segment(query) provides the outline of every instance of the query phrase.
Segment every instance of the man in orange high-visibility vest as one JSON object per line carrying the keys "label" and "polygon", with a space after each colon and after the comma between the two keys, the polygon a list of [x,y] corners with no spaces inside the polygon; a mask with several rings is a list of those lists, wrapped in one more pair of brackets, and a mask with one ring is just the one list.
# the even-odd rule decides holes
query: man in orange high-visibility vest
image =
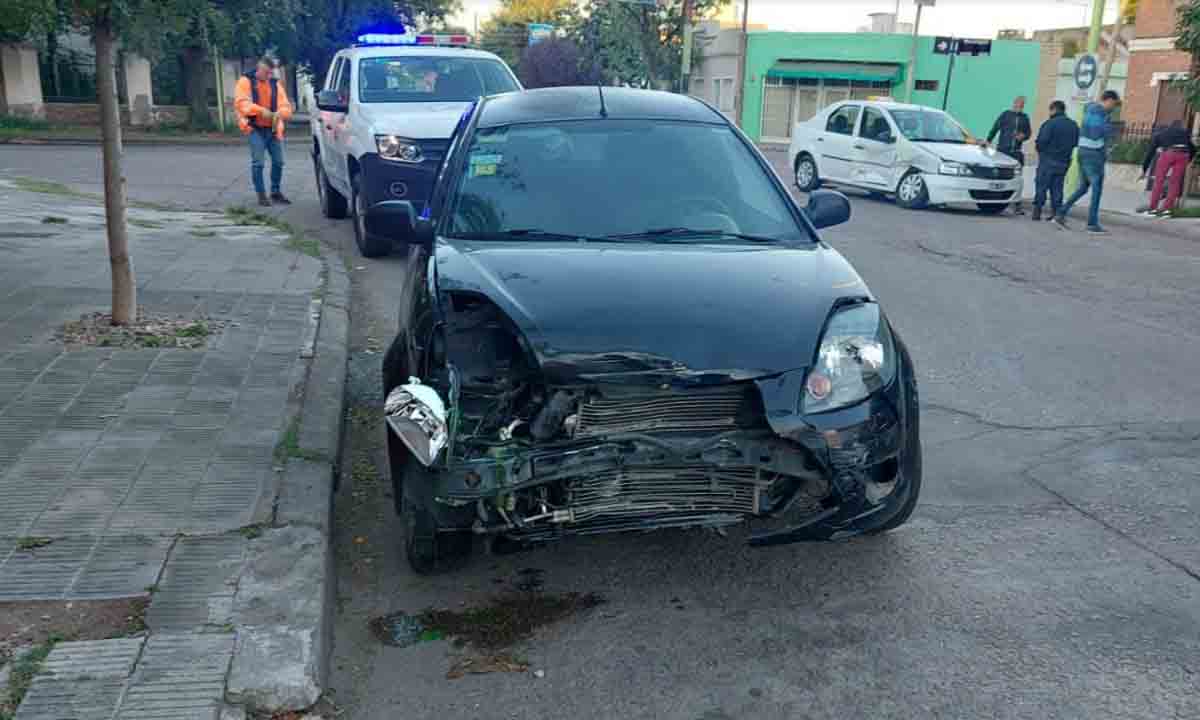
{"label": "man in orange high-visibility vest", "polygon": [[[255,71],[244,75],[237,82],[235,93],[235,106],[241,131],[248,136],[251,158],[251,175],[254,189],[258,196],[258,205],[291,204],[280,190],[284,164],[283,141],[286,122],[292,115],[292,107],[282,86],[274,76],[276,64],[272,58],[264,57],[258,61]],[[264,181],[264,157],[269,154],[271,161],[271,192],[268,198]]]}

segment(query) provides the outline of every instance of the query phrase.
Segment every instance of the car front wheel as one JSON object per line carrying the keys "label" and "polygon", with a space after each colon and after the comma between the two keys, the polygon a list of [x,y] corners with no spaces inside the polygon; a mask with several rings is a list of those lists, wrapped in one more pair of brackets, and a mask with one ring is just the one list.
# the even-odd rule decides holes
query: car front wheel
{"label": "car front wheel", "polygon": [[798,155],[795,165],[795,182],[798,189],[804,192],[810,192],[819,188],[821,184],[815,160],[810,156],[806,154]]}
{"label": "car front wheel", "polygon": [[351,181],[352,195],[352,214],[353,218],[356,244],[363,256],[369,258],[380,257],[388,254],[391,250],[391,239],[368,232],[366,225],[366,209],[365,200],[361,191],[361,176],[356,175]]}
{"label": "car front wheel", "polygon": [[907,209],[922,209],[928,206],[929,202],[928,190],[922,174],[914,170],[905,175],[901,180],[897,189],[896,196],[899,205]]}

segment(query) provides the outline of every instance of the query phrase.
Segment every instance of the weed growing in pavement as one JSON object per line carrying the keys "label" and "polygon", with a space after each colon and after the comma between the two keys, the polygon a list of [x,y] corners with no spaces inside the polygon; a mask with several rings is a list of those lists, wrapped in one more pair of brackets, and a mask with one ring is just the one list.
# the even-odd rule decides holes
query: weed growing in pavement
{"label": "weed growing in pavement", "polygon": [[57,195],[69,197],[92,197],[74,190],[63,184],[58,182],[22,177],[14,177],[10,179],[17,189],[23,191]]}
{"label": "weed growing in pavement", "polygon": [[215,231],[198,229],[193,229],[189,231],[189,234],[195,237],[202,238],[211,238],[216,236],[217,234]]}
{"label": "weed growing in pavement", "polygon": [[63,217],[55,216],[46,216],[40,221],[44,224],[68,224],[68,219]]}
{"label": "weed growing in pavement", "polygon": [[27,537],[22,537],[17,540],[17,549],[21,551],[30,551],[50,545],[54,540],[47,537],[35,537],[29,536]]}
{"label": "weed growing in pavement", "polygon": [[202,322],[197,322],[175,330],[176,337],[197,338],[207,337],[211,332],[208,326]]}
{"label": "weed growing in pavement", "polygon": [[160,229],[165,227],[160,223],[139,218],[131,218],[126,219],[129,225],[146,229]]}
{"label": "weed growing in pavement", "polygon": [[283,244],[286,249],[304,254],[316,258],[320,257],[319,242],[280,218],[243,207],[231,207],[226,210],[226,214],[235,224],[243,226],[261,226],[273,228],[287,234],[287,238]]}
{"label": "weed growing in pavement", "polygon": [[34,678],[42,668],[46,659],[55,645],[63,639],[54,635],[23,654],[12,663],[6,696],[0,696],[0,720],[9,720],[14,717],[17,709],[23,700],[31,685]]}
{"label": "weed growing in pavement", "polygon": [[1200,218],[1200,207],[1180,207],[1173,210],[1171,213],[1171,218]]}
{"label": "weed growing in pavement", "polygon": [[256,523],[244,526],[238,529],[239,533],[248,540],[252,540],[260,538],[264,533],[265,529],[269,527],[268,523],[262,522],[264,523]]}
{"label": "weed growing in pavement", "polygon": [[299,459],[317,462],[329,461],[327,457],[321,452],[304,449],[299,446],[299,417],[295,415],[289,423],[283,435],[276,446],[274,456],[276,464],[283,465],[290,459]]}

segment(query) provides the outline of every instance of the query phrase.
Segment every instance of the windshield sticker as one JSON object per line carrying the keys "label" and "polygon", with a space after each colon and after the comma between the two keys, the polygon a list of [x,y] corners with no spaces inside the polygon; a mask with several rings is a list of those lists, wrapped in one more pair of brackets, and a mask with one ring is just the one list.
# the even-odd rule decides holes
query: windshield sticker
{"label": "windshield sticker", "polygon": [[469,177],[495,176],[498,166],[503,162],[503,156],[499,154],[476,154],[469,157]]}
{"label": "windshield sticker", "polygon": [[507,138],[507,129],[497,131],[476,134],[475,141],[479,145],[490,144],[498,144],[506,142]]}

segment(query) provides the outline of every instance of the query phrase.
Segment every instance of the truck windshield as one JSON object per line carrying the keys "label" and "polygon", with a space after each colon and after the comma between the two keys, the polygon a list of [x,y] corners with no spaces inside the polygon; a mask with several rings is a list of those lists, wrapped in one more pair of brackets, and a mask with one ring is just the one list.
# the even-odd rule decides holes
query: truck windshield
{"label": "truck windshield", "polygon": [[524,124],[480,129],[473,135],[450,210],[448,235],[459,238],[536,240],[557,238],[670,243],[806,241],[811,238],[792,214],[782,193],[748,148],[727,126],[672,121],[599,119],[548,124]]}
{"label": "truck windshield", "polygon": [[933,110],[889,110],[895,123],[906,138],[912,141],[938,142],[963,144],[968,141],[969,135],[954,119],[944,112]]}
{"label": "truck windshield", "polygon": [[358,80],[360,102],[367,103],[459,102],[471,102],[482,96],[514,91],[520,89],[502,63],[489,59],[416,56],[364,58],[360,60]]}

